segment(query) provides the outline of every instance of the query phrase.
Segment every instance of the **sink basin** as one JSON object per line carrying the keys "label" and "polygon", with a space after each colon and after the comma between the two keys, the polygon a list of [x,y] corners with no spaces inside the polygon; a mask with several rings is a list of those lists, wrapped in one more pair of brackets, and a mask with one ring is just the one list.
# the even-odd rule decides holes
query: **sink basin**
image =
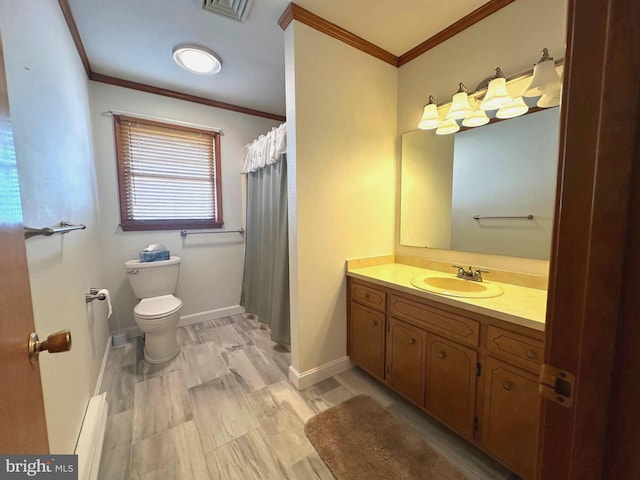
{"label": "sink basin", "polygon": [[456,297],[471,298],[488,298],[502,295],[503,291],[499,286],[489,282],[477,282],[463,279],[453,276],[439,276],[427,274],[415,277],[410,281],[413,285],[423,290],[443,295]]}

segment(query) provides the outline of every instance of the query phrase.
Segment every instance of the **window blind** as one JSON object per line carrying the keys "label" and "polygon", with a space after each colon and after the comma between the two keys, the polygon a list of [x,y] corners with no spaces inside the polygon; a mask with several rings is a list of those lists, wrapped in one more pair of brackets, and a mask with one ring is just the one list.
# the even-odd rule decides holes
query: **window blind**
{"label": "window blind", "polygon": [[219,151],[218,144],[219,134],[215,132],[127,117],[114,114],[116,129],[116,143],[120,186],[121,222],[123,229],[208,228],[222,226],[221,219]]}

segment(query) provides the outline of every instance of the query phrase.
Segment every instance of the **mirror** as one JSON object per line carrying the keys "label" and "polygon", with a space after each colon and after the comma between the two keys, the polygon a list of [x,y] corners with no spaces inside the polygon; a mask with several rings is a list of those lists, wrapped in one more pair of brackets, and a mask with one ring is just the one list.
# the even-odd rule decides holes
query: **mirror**
{"label": "mirror", "polygon": [[559,141],[559,108],[551,108],[511,119],[459,132],[454,135],[437,136],[433,130],[413,130],[402,135],[400,245],[542,259],[548,259],[551,247]]}

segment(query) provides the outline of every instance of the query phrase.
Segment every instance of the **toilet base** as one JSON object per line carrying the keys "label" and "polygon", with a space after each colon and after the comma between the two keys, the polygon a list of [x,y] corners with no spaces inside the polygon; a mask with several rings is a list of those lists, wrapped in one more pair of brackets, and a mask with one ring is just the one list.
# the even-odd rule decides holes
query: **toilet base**
{"label": "toilet base", "polygon": [[175,329],[170,330],[172,331],[161,333],[146,333],[144,341],[144,357],[147,362],[153,364],[159,364],[168,362],[177,356],[180,350],[180,347],[177,342]]}

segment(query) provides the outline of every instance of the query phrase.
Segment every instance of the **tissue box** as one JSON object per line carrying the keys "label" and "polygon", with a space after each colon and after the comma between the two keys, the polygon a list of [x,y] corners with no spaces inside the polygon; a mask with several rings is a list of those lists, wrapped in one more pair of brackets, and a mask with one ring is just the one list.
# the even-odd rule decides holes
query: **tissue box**
{"label": "tissue box", "polygon": [[149,262],[166,260],[170,260],[170,254],[169,250],[158,250],[154,251],[140,251],[139,258],[141,262]]}

